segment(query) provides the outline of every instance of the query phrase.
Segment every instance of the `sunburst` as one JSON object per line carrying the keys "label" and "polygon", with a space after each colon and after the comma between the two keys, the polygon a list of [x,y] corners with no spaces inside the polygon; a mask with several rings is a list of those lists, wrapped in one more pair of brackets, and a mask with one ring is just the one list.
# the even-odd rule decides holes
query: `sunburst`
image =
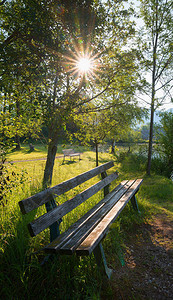
{"label": "sunburst", "polygon": [[64,63],[67,73],[68,73],[77,77],[84,77],[87,79],[93,80],[95,78],[93,77],[98,78],[99,64],[100,66],[99,59],[99,53],[93,55],[92,52],[84,51],[78,51],[80,50],[76,48],[75,51],[69,51],[69,55],[68,56],[64,56]]}
{"label": "sunburst", "polygon": [[77,67],[81,73],[82,72],[85,73],[90,72],[91,68],[92,68],[92,64],[90,59],[87,57],[81,57],[77,63]]}

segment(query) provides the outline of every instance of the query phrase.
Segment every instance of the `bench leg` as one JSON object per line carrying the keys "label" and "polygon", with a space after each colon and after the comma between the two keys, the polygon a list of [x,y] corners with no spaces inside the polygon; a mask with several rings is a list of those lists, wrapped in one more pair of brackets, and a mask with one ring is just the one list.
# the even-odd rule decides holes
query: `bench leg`
{"label": "bench leg", "polygon": [[104,252],[102,244],[100,243],[94,250],[93,252],[98,266],[105,274],[110,280],[111,275],[113,271],[112,269],[108,268]]}
{"label": "bench leg", "polygon": [[140,212],[138,206],[138,205],[135,195],[131,198],[131,202],[134,210],[136,210],[139,214]]}
{"label": "bench leg", "polygon": [[[59,226],[62,221],[62,219],[59,219],[59,220],[55,222],[51,225],[49,226],[50,232],[50,242],[51,242],[60,235]],[[57,205],[52,195],[52,199],[48,202],[45,204],[47,212],[51,211],[53,208],[57,207]],[[41,263],[41,267],[42,266],[50,260],[48,259],[53,259],[55,256],[51,254],[48,254],[43,260]]]}

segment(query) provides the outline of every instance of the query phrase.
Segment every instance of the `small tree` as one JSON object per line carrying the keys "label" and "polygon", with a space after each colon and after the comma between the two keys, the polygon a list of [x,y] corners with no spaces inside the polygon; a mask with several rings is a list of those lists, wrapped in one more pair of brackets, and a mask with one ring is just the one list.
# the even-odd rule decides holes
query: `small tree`
{"label": "small tree", "polygon": [[173,61],[172,50],[173,50],[172,45],[173,33],[172,29],[173,25],[173,4],[171,0],[140,0],[141,4],[140,9],[141,16],[144,22],[144,25],[139,34],[140,48],[140,56],[142,63],[142,71],[149,75],[146,77],[148,81],[146,86],[144,92],[150,100],[148,101],[146,100],[150,106],[150,121],[149,144],[148,151],[147,174],[150,175],[151,165],[152,151],[153,139],[154,117],[154,113],[156,109],[164,103],[165,99],[171,98],[171,93],[173,76],[172,71],[173,70],[172,65]]}
{"label": "small tree", "polygon": [[138,142],[139,141],[141,136],[140,132],[136,131],[131,128],[127,129],[123,132],[121,139],[127,144],[128,148],[128,152],[131,152],[131,146]]}
{"label": "small tree", "polygon": [[105,110],[94,111],[94,107],[91,103],[87,108],[87,111],[82,114],[75,115],[75,119],[78,125],[79,129],[75,136],[84,143],[89,143],[95,145],[96,157],[96,166],[98,166],[98,146],[107,140],[114,139],[115,137],[122,136],[123,132],[127,132],[130,130],[130,126],[135,119],[136,118],[140,119],[142,114],[142,110],[135,106],[129,103],[123,104],[119,98],[119,104],[117,100],[116,106],[110,108]]}

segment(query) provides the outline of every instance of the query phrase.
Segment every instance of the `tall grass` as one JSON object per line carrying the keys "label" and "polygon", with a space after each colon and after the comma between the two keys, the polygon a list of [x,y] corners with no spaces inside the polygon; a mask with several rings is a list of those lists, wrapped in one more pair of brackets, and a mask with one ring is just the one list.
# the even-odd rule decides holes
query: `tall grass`
{"label": "tall grass", "polygon": [[[44,266],[39,265],[45,256],[40,249],[49,242],[49,232],[48,230],[40,234],[35,238],[31,238],[28,233],[27,225],[33,218],[34,214],[39,214],[39,210],[28,215],[23,216],[19,210],[18,202],[23,199],[37,192],[41,189],[45,161],[33,161],[35,162],[16,163],[9,167],[19,172],[24,169],[26,173],[26,182],[18,187],[7,195],[8,204],[4,207],[0,207],[0,232],[1,236],[0,247],[0,262],[1,266],[0,281],[0,298],[7,299],[100,299],[100,295],[106,299],[111,299],[113,292],[109,285],[105,286],[103,278],[98,272],[94,256],[79,258],[75,256],[55,256],[53,260],[50,259]],[[152,213],[166,211],[173,219],[172,200],[173,186],[170,180],[160,176],[146,177],[142,166],[143,162],[138,161],[135,167],[130,160],[119,163],[113,157],[107,153],[99,153],[100,164],[108,161],[114,159],[115,163],[114,171],[118,169],[121,178],[116,181],[138,177],[144,177],[144,182],[137,196],[139,202],[140,216],[135,213],[130,204],[127,205],[117,220],[111,228],[110,232],[103,242],[108,264],[116,270],[116,266],[124,263],[123,254],[124,242],[128,237],[129,233],[135,230],[137,224],[139,224]],[[76,158],[73,162],[63,162],[62,159],[56,159],[54,169],[52,186],[95,167],[95,153],[89,151],[83,153],[79,162]],[[102,192],[88,200],[67,216],[63,218],[61,225],[61,230],[63,231],[82,215],[91,207],[102,198]],[[64,196],[58,198],[57,201],[61,203],[78,192],[81,187],[80,187]],[[90,180],[89,184],[93,184],[97,178]],[[85,182],[82,187],[87,188],[87,184]]]}

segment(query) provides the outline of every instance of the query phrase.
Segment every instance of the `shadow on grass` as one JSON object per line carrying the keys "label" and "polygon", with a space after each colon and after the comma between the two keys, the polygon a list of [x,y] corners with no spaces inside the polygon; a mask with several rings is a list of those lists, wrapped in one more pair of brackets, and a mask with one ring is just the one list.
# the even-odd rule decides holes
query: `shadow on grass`
{"label": "shadow on grass", "polygon": [[70,160],[72,161],[68,160],[70,161],[62,161],[61,165],[69,165],[77,163],[79,161]]}
{"label": "shadow on grass", "polygon": [[99,159],[99,164],[102,164],[107,163],[107,162],[112,160],[113,161],[115,160],[113,158],[109,159],[104,158],[106,159],[101,158],[103,159]]}

